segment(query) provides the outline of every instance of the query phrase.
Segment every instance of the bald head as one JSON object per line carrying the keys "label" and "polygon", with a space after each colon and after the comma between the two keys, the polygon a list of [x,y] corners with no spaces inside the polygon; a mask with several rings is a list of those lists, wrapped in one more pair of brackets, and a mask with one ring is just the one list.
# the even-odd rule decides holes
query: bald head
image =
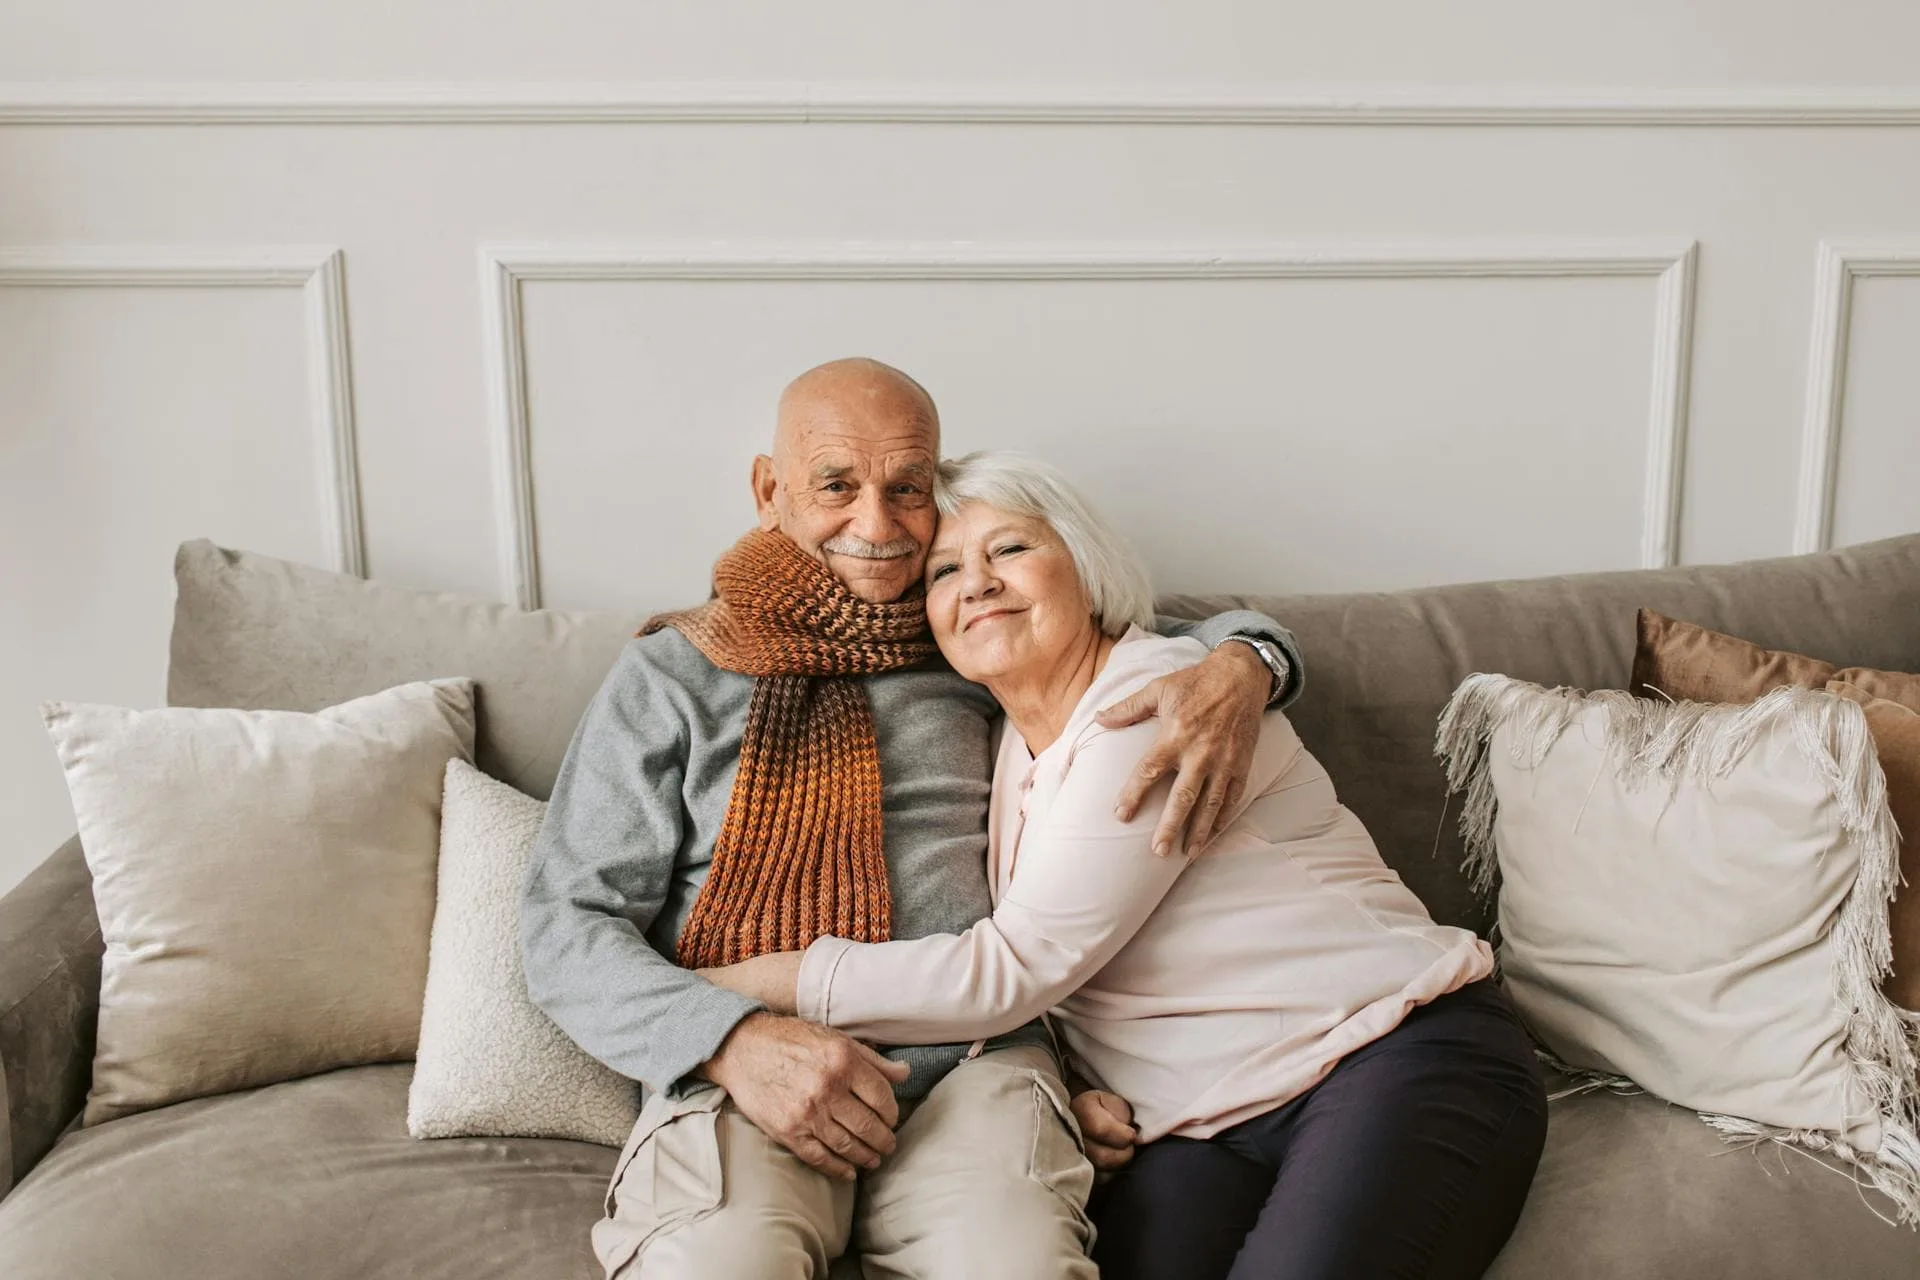
{"label": "bald head", "polygon": [[775,460],[792,447],[796,435],[815,422],[855,415],[902,427],[917,426],[931,433],[930,447],[938,455],[938,413],[930,394],[919,382],[895,367],[867,357],[852,357],[826,362],[803,373],[788,384],[780,396],[774,444]]}
{"label": "bald head", "polygon": [[938,414],[931,397],[920,384],[900,370],[869,358],[848,358],[817,366],[792,381],[781,394],[772,455],[754,459],[753,486],[762,529],[779,529],[829,567],[857,596],[875,602],[896,600],[918,582],[935,521],[932,490],[939,443]]}

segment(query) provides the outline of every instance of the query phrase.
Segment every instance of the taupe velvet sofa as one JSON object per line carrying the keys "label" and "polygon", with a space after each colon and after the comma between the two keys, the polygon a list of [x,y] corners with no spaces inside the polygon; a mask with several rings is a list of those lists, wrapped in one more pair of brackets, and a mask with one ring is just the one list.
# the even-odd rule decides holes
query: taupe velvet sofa
{"label": "taupe velvet sofa", "polygon": [[[410,1063],[368,1065],[75,1128],[89,1076],[102,946],[80,847],[69,841],[0,902],[0,1193],[0,1277],[10,1280],[92,1277],[582,1279],[598,1274],[587,1241],[616,1152],[587,1144],[547,1140],[410,1140],[404,1124]],[[1812,556],[1743,564],[1448,587],[1397,593],[1279,598],[1171,597],[1167,611],[1194,616],[1246,602],[1294,627],[1309,662],[1308,687],[1293,719],[1393,864],[1439,919],[1486,929],[1490,916],[1456,869],[1460,853],[1431,746],[1436,715],[1459,679],[1478,669],[1582,687],[1625,687],[1639,605],[1840,663],[1920,671],[1920,535]],[[181,548],[168,700],[176,704],[314,709],[414,678],[470,674],[481,688],[480,766],[532,793],[545,796],[574,723],[636,619],[537,613],[382,586],[192,542]],[[1554,1103],[1547,1152],[1519,1227],[1492,1274],[1501,1278],[1920,1278],[1920,1234],[1883,1223],[1875,1195],[1791,1152],[1730,1149],[1691,1114],[1649,1098],[1586,1094]]]}

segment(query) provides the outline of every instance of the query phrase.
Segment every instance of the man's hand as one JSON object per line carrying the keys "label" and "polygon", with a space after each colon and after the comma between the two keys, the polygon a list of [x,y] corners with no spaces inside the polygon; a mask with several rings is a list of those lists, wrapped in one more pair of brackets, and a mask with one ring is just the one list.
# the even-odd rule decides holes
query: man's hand
{"label": "man's hand", "polygon": [[1129,778],[1114,809],[1120,821],[1131,821],[1146,796],[1171,769],[1178,769],[1174,785],[1153,837],[1153,851],[1164,857],[1175,851],[1185,828],[1184,848],[1189,857],[1200,854],[1216,835],[1221,814],[1234,812],[1251,767],[1272,682],[1270,670],[1246,644],[1222,644],[1202,663],[1153,681],[1128,698],[1100,712],[1096,721],[1106,728],[1120,728],[1157,715],[1162,723],[1156,742]]}
{"label": "man's hand", "polygon": [[1098,1172],[1110,1173],[1124,1167],[1133,1157],[1137,1131],[1131,1122],[1131,1105],[1118,1095],[1102,1090],[1088,1089],[1073,1095],[1071,1108],[1083,1134],[1086,1155]]}
{"label": "man's hand", "polygon": [[757,1012],[740,1021],[699,1074],[725,1088],[744,1116],[808,1165],[838,1180],[853,1180],[857,1167],[873,1169],[895,1149],[894,1129],[900,1114],[891,1085],[905,1080],[910,1070],[841,1033],[795,1019]]}

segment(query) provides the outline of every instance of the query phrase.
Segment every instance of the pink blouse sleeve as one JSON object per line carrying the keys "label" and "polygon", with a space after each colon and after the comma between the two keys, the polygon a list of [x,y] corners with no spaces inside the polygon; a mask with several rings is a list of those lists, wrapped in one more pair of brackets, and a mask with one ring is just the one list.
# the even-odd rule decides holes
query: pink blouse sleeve
{"label": "pink blouse sleeve", "polygon": [[1153,742],[1157,727],[1152,721],[1120,730],[1093,730],[1080,744],[1042,826],[1024,832],[1012,881],[993,915],[964,932],[870,945],[825,937],[807,948],[796,989],[800,1016],[881,1043],[941,1043],[990,1037],[1014,1029],[1050,1008],[1094,976],[1137,931],[1186,867],[1185,859],[1157,857],[1150,840],[1165,798],[1165,784],[1131,822],[1119,823],[1111,809],[1125,779]]}

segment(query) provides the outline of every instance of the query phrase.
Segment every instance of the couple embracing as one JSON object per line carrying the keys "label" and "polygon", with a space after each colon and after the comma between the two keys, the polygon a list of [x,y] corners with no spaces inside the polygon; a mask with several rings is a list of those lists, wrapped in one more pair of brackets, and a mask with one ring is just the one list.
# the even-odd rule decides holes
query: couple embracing
{"label": "couple embracing", "polygon": [[586,1051],[645,1086],[645,1106],[616,1167],[592,1244],[609,1279],[780,1280],[825,1276],[831,1259],[856,1251],[868,1278],[1477,1277],[1516,1222],[1544,1142],[1546,1102],[1530,1048],[1476,935],[1436,924],[1383,860],[1280,710],[1301,689],[1301,660],[1285,628],[1257,614],[1226,614],[1197,625],[1154,619],[1148,575],[1125,543],[1053,469],[1009,454],[940,461],[938,415],[927,392],[897,369],[856,358],[806,372],[782,394],[773,451],[752,466],[759,525],[719,559],[708,604],[653,619],[626,649],[575,732],[525,886],[523,938],[530,995]]}

